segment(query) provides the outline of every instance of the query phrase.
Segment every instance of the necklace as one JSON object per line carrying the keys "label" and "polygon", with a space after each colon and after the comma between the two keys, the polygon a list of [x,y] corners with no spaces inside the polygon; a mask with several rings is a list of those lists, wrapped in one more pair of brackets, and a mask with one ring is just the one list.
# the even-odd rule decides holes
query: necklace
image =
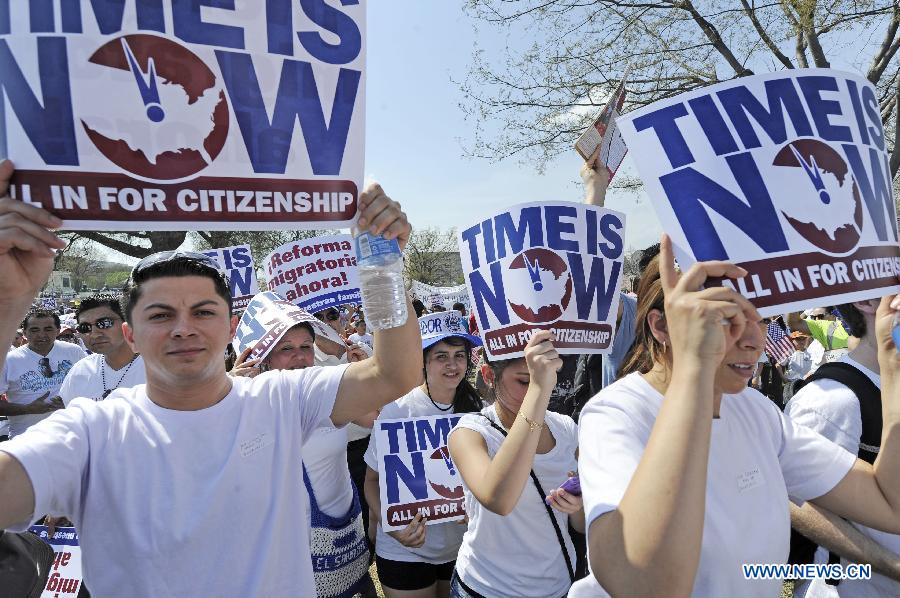
{"label": "necklace", "polygon": [[99,400],[102,400],[108,397],[113,391],[117,389],[122,382],[138,356],[136,353],[125,367],[124,371],[120,377],[119,380],[113,388],[107,389],[107,386],[105,378],[105,372],[107,364],[106,357],[103,355],[103,362],[101,365],[101,377],[103,388],[103,394]]}
{"label": "necklace", "polygon": [[442,405],[434,401],[430,394],[430,389],[428,386],[426,380],[426,389],[425,393],[426,395],[434,406],[436,408],[441,412],[445,412],[453,408],[453,402],[445,407],[440,406]]}

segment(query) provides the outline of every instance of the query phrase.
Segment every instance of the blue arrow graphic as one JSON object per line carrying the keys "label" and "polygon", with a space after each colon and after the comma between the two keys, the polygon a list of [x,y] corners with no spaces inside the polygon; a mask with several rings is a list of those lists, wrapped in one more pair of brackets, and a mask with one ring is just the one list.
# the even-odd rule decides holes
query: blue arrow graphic
{"label": "blue arrow graphic", "polygon": [[533,264],[529,263],[527,256],[523,256],[528,272],[533,283],[534,291],[541,291],[543,287],[541,280],[541,272],[538,259],[536,257]]}
{"label": "blue arrow graphic", "polygon": [[154,61],[152,57],[148,59],[148,73],[144,73],[138,64],[136,59],[124,36],[121,41],[133,75],[134,75],[141,97],[146,109],[146,114],[149,119],[154,122],[160,122],[165,118],[165,113],[161,105],[159,95]]}
{"label": "blue arrow graphic", "polygon": [[821,173],[813,155],[810,156],[811,163],[807,163],[805,159],[792,143],[790,147],[793,153],[798,160],[809,177],[814,187],[819,193],[820,200],[826,205],[830,203],[830,197],[825,188]]}

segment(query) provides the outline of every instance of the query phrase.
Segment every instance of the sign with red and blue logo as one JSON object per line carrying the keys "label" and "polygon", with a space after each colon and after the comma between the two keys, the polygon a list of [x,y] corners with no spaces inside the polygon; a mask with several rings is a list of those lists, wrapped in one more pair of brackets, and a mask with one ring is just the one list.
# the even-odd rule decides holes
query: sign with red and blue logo
{"label": "sign with red and blue logo", "polygon": [[461,231],[458,239],[462,264],[472,309],[476,315],[486,351],[491,358],[509,359],[523,356],[525,346],[535,330],[550,329],[555,335],[554,347],[562,354],[605,353],[610,351],[617,313],[623,264],[625,215],[616,211],[570,202],[543,202],[518,205]]}
{"label": "sign with red and blue logo", "polygon": [[696,261],[728,260],[748,270],[745,279],[722,281],[748,297],[765,317],[804,308],[870,299],[900,291],[900,255],[887,147],[874,85],[859,75],[824,69],[798,69],[732,80],[658,102],[619,118],[619,124],[664,229],[672,237],[680,265],[685,269]]}
{"label": "sign with red and blue logo", "polygon": [[47,0],[0,1],[0,156],[11,158],[18,167],[10,189],[15,198],[44,207],[63,219],[69,229],[145,230],[149,228],[206,229],[340,228],[349,225],[355,217],[364,161],[365,0],[289,0],[209,0],[189,2],[51,2]]}

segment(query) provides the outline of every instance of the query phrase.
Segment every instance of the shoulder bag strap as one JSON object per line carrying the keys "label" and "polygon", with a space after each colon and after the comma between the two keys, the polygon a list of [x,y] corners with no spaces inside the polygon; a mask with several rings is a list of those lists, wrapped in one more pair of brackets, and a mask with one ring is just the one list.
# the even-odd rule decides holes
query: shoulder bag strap
{"label": "shoulder bag strap", "polygon": [[[544,506],[554,528],[558,541],[560,545],[570,579],[573,584],[576,580],[576,577],[569,553],[565,544],[561,529],[553,513],[552,508],[544,501],[547,495],[544,491],[533,469],[531,469],[530,475],[535,487],[539,494],[540,502]],[[484,414],[479,414],[486,419],[491,426],[505,437],[507,436],[507,432]]]}

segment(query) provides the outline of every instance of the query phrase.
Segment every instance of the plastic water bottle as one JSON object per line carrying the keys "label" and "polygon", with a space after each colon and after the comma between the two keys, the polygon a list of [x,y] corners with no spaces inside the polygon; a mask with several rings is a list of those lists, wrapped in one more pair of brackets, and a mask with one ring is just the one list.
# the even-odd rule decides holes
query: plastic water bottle
{"label": "plastic water bottle", "polygon": [[398,327],[404,324],[408,318],[406,293],[403,277],[403,261],[398,241],[385,239],[381,236],[356,231],[356,249],[362,298],[366,322],[374,330],[383,330]]}

